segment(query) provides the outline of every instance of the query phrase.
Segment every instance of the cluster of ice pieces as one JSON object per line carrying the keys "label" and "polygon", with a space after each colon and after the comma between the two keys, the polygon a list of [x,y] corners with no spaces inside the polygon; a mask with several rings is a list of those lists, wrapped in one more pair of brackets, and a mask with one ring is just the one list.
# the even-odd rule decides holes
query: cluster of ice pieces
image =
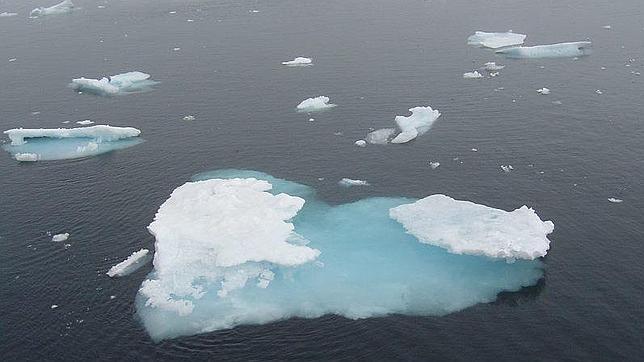
{"label": "cluster of ice pieces", "polygon": [[140,92],[149,90],[157,82],[150,80],[150,75],[139,71],[134,71],[98,79],[84,78],[84,77],[73,79],[69,86],[77,92],[90,93],[95,95],[108,96]]}
{"label": "cluster of ice pieces", "polygon": [[39,17],[45,16],[52,15],[66,14],[72,12],[74,9],[74,5],[71,0],[65,0],[60,3],[49,7],[40,7],[33,9],[30,13],[30,17],[34,18]]}
{"label": "cluster of ice pieces", "polygon": [[292,66],[308,66],[312,65],[312,60],[311,58],[301,57],[297,57],[292,60],[282,62],[283,65]]}
{"label": "cluster of ice pieces", "polygon": [[435,121],[439,118],[441,114],[438,110],[433,110],[430,106],[422,107],[409,108],[409,110],[412,114],[409,116],[395,116],[395,122],[400,132],[394,137],[396,133],[396,129],[392,128],[384,128],[373,131],[367,134],[366,141],[372,144],[403,143],[408,142],[425,133],[429,130]]}
{"label": "cluster of ice pieces", "polygon": [[133,253],[125,260],[111,267],[109,271],[106,274],[110,277],[119,277],[126,276],[132,273],[150,261],[149,250],[145,249],[141,249]]}
{"label": "cluster of ice pieces", "polygon": [[303,112],[314,112],[326,110],[335,107],[336,105],[328,102],[330,101],[329,97],[323,96],[317,96],[319,97],[309,98],[303,101],[296,107],[298,111]]}

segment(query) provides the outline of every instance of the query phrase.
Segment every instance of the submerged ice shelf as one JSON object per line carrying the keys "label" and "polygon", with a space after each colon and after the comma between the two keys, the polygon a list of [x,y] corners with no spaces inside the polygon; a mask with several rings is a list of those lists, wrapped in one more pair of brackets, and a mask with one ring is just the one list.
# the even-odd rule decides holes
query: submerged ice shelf
{"label": "submerged ice shelf", "polygon": [[[193,181],[178,187],[161,207],[149,228],[156,239],[153,271],[142,284],[137,297],[137,312],[151,337],[158,340],[251,324],[261,324],[293,317],[315,318],[329,313],[355,319],[398,313],[413,315],[441,315],[463,309],[478,303],[494,301],[500,291],[518,291],[521,287],[534,285],[544,274],[541,260],[518,260],[509,264],[505,259],[455,254],[416,238],[390,216],[390,210],[414,204],[417,200],[404,198],[371,198],[347,204],[332,206],[318,199],[313,188],[254,171],[220,170],[194,176]],[[468,219],[473,212],[452,203],[436,205],[435,213],[448,215],[448,230],[455,231],[466,229],[483,232],[476,241],[482,244],[491,237],[484,232],[504,232],[503,226],[491,220],[498,210],[476,205],[482,223],[491,223],[480,229],[472,229]],[[524,236],[519,229],[515,237]]]}
{"label": "submerged ice shelf", "polygon": [[130,147],[143,142],[138,136],[142,133],[138,129],[130,127],[116,127],[105,125],[98,125],[89,127],[45,129],[12,129],[3,132],[10,138],[11,143],[2,147],[12,154],[17,161],[40,161],[70,159],[93,156],[119,149]]}
{"label": "submerged ice shelf", "polygon": [[150,75],[139,71],[134,71],[97,79],[85,78],[83,77],[71,80],[70,87],[77,92],[86,93],[103,96],[110,96],[149,91],[153,85],[159,83],[150,79]]}

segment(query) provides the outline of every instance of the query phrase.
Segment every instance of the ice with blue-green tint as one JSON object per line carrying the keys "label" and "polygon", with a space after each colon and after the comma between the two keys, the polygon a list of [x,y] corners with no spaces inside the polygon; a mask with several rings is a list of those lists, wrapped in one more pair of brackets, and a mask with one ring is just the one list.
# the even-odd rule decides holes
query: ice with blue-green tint
{"label": "ice with blue-green tint", "polygon": [[[321,252],[315,261],[293,267],[287,267],[263,263],[261,267],[269,268],[275,275],[265,288],[249,282],[244,287],[232,291],[224,297],[217,294],[222,284],[216,282],[205,286],[205,294],[190,300],[194,307],[190,314],[183,314],[146,304],[146,297],[140,292],[137,297],[137,312],[145,328],[154,340],[159,340],[230,328],[240,325],[262,324],[294,317],[313,318],[329,314],[334,314],[353,319],[399,314],[425,316],[438,316],[458,311],[476,304],[494,301],[501,291],[514,291],[536,284],[543,275],[543,263],[539,260],[519,260],[513,263],[481,256],[451,254],[445,249],[420,242],[389,216],[390,209],[417,200],[398,197],[377,197],[339,205],[330,205],[317,198],[315,190],[308,186],[276,178],[260,172],[236,170],[221,170],[195,175],[193,181],[213,179],[254,178],[267,181],[273,185],[272,194],[284,193],[306,199],[304,206],[291,221],[295,227],[295,231],[308,246]],[[189,252],[190,240],[185,240],[183,251]],[[157,277],[154,271],[147,278],[154,281]],[[208,275],[208,270],[203,270],[203,276]],[[204,280],[194,280],[195,285]]]}
{"label": "ice with blue-green tint", "polygon": [[19,145],[6,144],[2,147],[11,154],[17,161],[43,161],[72,159],[89,157],[134,146],[144,141],[138,137],[132,137],[111,141],[98,141],[94,138],[77,137],[71,138],[46,138],[30,138],[26,143]]}

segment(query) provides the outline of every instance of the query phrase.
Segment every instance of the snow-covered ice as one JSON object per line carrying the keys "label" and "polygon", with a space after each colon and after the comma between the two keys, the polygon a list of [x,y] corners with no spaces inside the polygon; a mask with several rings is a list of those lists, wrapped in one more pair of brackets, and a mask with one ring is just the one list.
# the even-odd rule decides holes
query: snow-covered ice
{"label": "snow-covered ice", "polygon": [[366,141],[361,139],[362,140],[358,140],[354,142],[355,145],[359,147],[364,147],[368,144],[367,143]]}
{"label": "snow-covered ice", "polygon": [[580,41],[578,42],[571,42],[525,47],[514,47],[497,50],[496,53],[502,54],[509,58],[548,58],[571,57],[577,57],[591,54],[592,44],[590,41]]}
{"label": "snow-covered ice", "polygon": [[57,234],[52,236],[52,241],[56,242],[60,242],[65,241],[69,238],[70,234],[68,233],[60,233],[62,234]]}
{"label": "snow-covered ice", "polygon": [[326,110],[334,107],[337,105],[329,103],[330,100],[329,97],[323,96],[317,96],[319,97],[309,98],[303,101],[296,107],[298,111],[305,112],[313,112]]}
{"label": "snow-covered ice", "polygon": [[40,7],[33,9],[30,13],[30,17],[34,18],[39,17],[45,16],[52,15],[66,14],[72,12],[74,9],[74,5],[71,0],[65,0],[60,3],[49,7]]}
{"label": "snow-covered ice", "polygon": [[550,89],[545,87],[541,88],[536,90],[539,94],[546,95],[550,94]]}
{"label": "snow-covered ice", "polygon": [[[315,318],[327,314],[334,314],[353,319],[394,314],[437,316],[461,310],[476,304],[494,301],[501,291],[516,291],[525,286],[535,285],[544,274],[541,260],[517,260],[510,264],[503,258],[454,254],[407,233],[402,225],[390,217],[390,209],[409,204],[412,209],[398,209],[401,220],[425,204],[415,205],[415,198],[370,198],[346,204],[330,205],[318,199],[315,190],[308,186],[276,178],[255,171],[221,170],[195,176],[191,182],[177,188],[159,210],[150,228],[156,239],[154,269],[142,284],[136,299],[137,314],[152,339],[159,340],[252,324],[262,324],[294,317]],[[528,209],[507,213],[480,205],[464,206],[457,201],[440,204],[434,203],[429,212],[442,220],[433,231],[458,238],[459,242],[489,238],[495,244],[483,246],[489,251],[502,243],[484,234],[489,231],[517,242],[521,250],[533,256],[541,253],[528,246],[528,240],[544,233]],[[421,224],[430,222],[423,211],[414,218]],[[553,225],[542,222],[543,229]]]}
{"label": "snow-covered ice", "polygon": [[150,259],[149,254],[149,250],[145,249],[141,249],[133,253],[127,258],[123,261],[111,267],[109,271],[106,274],[111,277],[119,277],[126,276],[132,273],[147,263]]}
{"label": "snow-covered ice", "polygon": [[394,136],[396,132],[396,128],[384,128],[382,129],[375,130],[367,134],[366,141],[371,144],[387,144]]}
{"label": "snow-covered ice", "polygon": [[116,127],[105,125],[96,125],[96,126],[76,128],[36,129],[28,129],[20,128],[7,130],[3,132],[10,138],[12,145],[22,145],[26,143],[28,139],[39,138],[51,138],[55,139],[72,138],[90,138],[106,142],[132,137],[136,137],[140,135],[140,130],[130,127]]}
{"label": "snow-covered ice", "polygon": [[621,203],[624,201],[621,199],[611,197],[607,199],[609,200],[608,201],[612,203]]}
{"label": "snow-covered ice", "polygon": [[554,224],[550,221],[542,221],[534,210],[525,206],[510,212],[466,201],[456,200],[444,195],[439,194],[429,196],[414,203],[399,206],[390,210],[391,217],[402,224],[408,232],[416,237],[422,242],[441,247],[452,253],[458,254],[481,255],[493,258],[500,258],[512,261],[519,259],[533,259],[545,256],[549,248],[550,241],[547,237],[554,229]]}
{"label": "snow-covered ice", "polygon": [[363,180],[353,179],[347,178],[343,178],[337,183],[340,185],[345,187],[360,186],[368,186],[370,185],[367,181]]}
{"label": "snow-covered ice", "polygon": [[463,74],[463,78],[468,79],[473,79],[484,78],[482,77],[484,76],[477,71],[473,71],[471,72],[467,72]]}
{"label": "snow-covered ice", "polygon": [[292,60],[282,62],[283,65],[292,66],[308,66],[312,65],[312,60],[311,58],[301,57],[297,57]]}
{"label": "snow-covered ice", "polygon": [[523,43],[527,35],[510,32],[487,32],[477,31],[467,39],[469,45],[495,49],[510,46],[523,44]]}
{"label": "snow-covered ice", "polygon": [[133,71],[99,79],[84,78],[84,77],[73,79],[69,86],[74,90],[78,92],[104,96],[110,96],[141,92],[150,90],[152,86],[159,83],[150,79],[150,75],[139,71]]}
{"label": "snow-covered ice", "polygon": [[424,107],[415,107],[408,110],[412,113],[410,116],[396,116],[395,121],[401,132],[395,138],[391,140],[391,143],[406,143],[425,133],[430,129],[432,125],[441,114],[438,110],[433,110],[429,105]]}

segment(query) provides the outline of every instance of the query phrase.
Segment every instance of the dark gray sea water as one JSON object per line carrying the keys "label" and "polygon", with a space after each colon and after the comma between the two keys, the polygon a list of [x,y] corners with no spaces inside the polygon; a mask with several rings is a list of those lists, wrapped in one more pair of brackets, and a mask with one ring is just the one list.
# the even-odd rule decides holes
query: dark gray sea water
{"label": "dark gray sea water", "polygon": [[[644,185],[644,79],[637,74],[644,71],[644,1],[565,0],[551,1],[507,0],[335,0],[207,1],[147,0],[73,1],[81,8],[71,14],[28,20],[29,10],[56,2],[0,0],[0,12],[18,12],[15,17],[0,17],[0,128],[64,126],[61,122],[91,119],[98,123],[140,128],[145,142],[131,148],[81,160],[19,163],[4,152],[0,155],[0,360],[256,360],[260,359],[395,360],[641,360],[644,356]],[[224,168],[253,169],[315,187],[321,199],[338,204],[373,196],[402,196],[420,198],[437,192],[510,211],[526,203],[555,225],[550,252],[545,259],[545,277],[535,286],[516,293],[502,293],[497,300],[442,317],[393,316],[359,320],[330,316],[243,327],[153,343],[137,319],[133,299],[151,264],[126,278],[111,280],[104,272],[135,250],[154,247],[154,239],[146,230],[160,204],[180,185],[196,173]],[[505,31],[527,33],[526,45],[591,39],[594,53],[581,59],[505,60],[486,50],[467,47],[465,38],[476,30]],[[394,116],[420,105],[430,105],[443,113],[429,133],[406,145],[356,147],[353,143],[372,128],[392,127]],[[132,70],[144,71],[160,82],[152,92],[107,98],[76,94],[66,86],[74,77],[100,77]],[[338,107],[312,117],[294,111],[300,100],[320,95],[327,95]],[[490,60],[507,65],[497,77],[465,81],[461,75]],[[313,67],[289,68],[279,64],[296,56],[313,57]],[[345,189],[336,184],[343,177],[369,180],[371,187]],[[70,232],[69,247],[53,242],[46,232]],[[548,86],[553,93],[542,97],[535,90]],[[502,172],[500,165],[513,165],[511,173]],[[196,121],[182,121],[184,115],[195,115]],[[442,163],[433,171],[428,161]]]}

